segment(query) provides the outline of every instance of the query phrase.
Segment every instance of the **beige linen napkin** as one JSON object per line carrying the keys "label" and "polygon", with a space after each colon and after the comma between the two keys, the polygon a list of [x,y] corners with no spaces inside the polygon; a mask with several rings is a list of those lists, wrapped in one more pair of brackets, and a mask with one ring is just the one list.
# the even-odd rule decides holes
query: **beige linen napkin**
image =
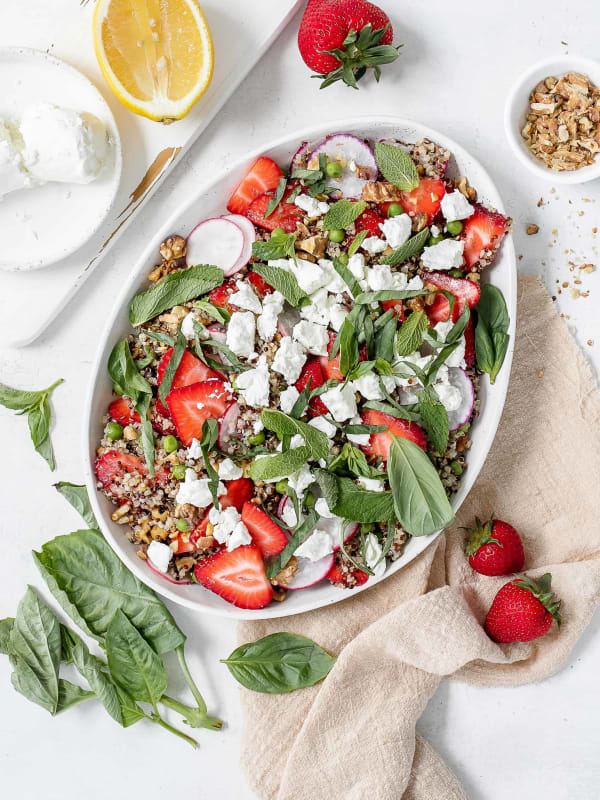
{"label": "beige linen napkin", "polygon": [[[304,634],[340,657],[326,679],[317,686],[286,695],[263,695],[242,690],[245,724],[241,760],[253,789],[265,800],[324,800],[333,796],[350,800],[448,800],[465,800],[465,791],[430,745],[415,734],[415,724],[444,675],[482,686],[509,686],[542,679],[561,667],[600,600],[600,531],[595,504],[600,484],[600,396],[591,369],[554,309],[539,277],[523,276],[519,279],[519,316],[512,375],[503,417],[488,460],[457,518],[456,524],[406,567],[377,586],[332,607],[278,620],[241,623],[239,630],[240,641],[250,641],[283,629]],[[554,624],[548,636],[528,644],[496,645],[480,627],[494,595],[507,578],[487,578],[472,571],[464,555],[464,533],[459,527],[471,525],[476,514],[483,519],[493,514],[515,524],[524,539],[527,572],[535,576],[551,571],[555,591],[563,599],[563,625],[560,633]]]}

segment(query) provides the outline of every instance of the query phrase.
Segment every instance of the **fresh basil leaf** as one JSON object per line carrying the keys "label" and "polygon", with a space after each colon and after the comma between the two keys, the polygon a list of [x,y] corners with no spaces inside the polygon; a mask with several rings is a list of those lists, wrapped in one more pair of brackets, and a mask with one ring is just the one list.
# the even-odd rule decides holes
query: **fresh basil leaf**
{"label": "fresh basil leaf", "polygon": [[72,659],[77,670],[86,680],[97,698],[102,704],[109,715],[122,726],[123,722],[120,700],[115,685],[107,673],[105,663],[94,656],[80,637],[70,631],[71,636],[75,640],[75,645],[72,649]]}
{"label": "fresh basil leaf", "polygon": [[322,495],[325,499],[329,508],[333,508],[337,504],[339,496],[339,491],[336,476],[329,472],[323,469],[316,469],[314,473],[316,481],[321,491]]}
{"label": "fresh basil leaf", "polygon": [[454,514],[437,471],[426,453],[417,445],[409,439],[393,436],[388,458],[388,473],[396,516],[405,530],[414,536],[428,535],[446,527],[454,520]]}
{"label": "fresh basil leaf", "polygon": [[389,363],[394,360],[394,342],[396,334],[397,324],[396,318],[392,317],[383,328],[379,329],[375,336],[375,344],[377,357]]}
{"label": "fresh basil leaf", "polygon": [[122,721],[121,723],[124,728],[129,727],[142,719],[146,718],[146,716],[141,708],[137,704],[130,694],[117,684],[115,684],[115,688],[120,704],[120,709]]}
{"label": "fresh basil leaf", "polygon": [[289,561],[296,550],[312,530],[317,522],[318,516],[314,510],[312,510],[302,524],[296,530],[284,549],[276,558],[276,559],[267,566],[267,576],[270,580],[276,576],[280,571],[286,567]]}
{"label": "fresh basil leaf", "polygon": [[135,405],[136,410],[140,414],[141,424],[141,441],[148,470],[150,476],[154,478],[155,474],[154,464],[155,460],[155,444],[153,427],[149,418],[149,410],[151,394],[145,394],[140,396]]}
{"label": "fresh basil leaf", "polygon": [[267,457],[255,458],[252,462],[249,469],[249,477],[256,482],[260,480],[267,481],[285,477],[299,470],[311,457],[311,449],[307,446],[291,449],[284,453],[279,453],[271,455]]}
{"label": "fresh basil leaf", "polygon": [[209,453],[214,447],[218,438],[218,422],[214,419],[209,419],[204,421],[202,428],[202,438],[200,442],[205,467],[209,481],[208,485],[212,496],[215,507],[219,508],[220,504],[218,499],[219,477],[217,473],[209,459]]}
{"label": "fresh basil leaf", "polygon": [[428,320],[426,314],[422,311],[413,311],[409,316],[405,322],[401,324],[396,337],[396,351],[399,356],[407,356],[420,348],[423,343],[423,337],[428,325]]}
{"label": "fresh basil leaf", "polygon": [[132,357],[128,341],[125,339],[118,342],[113,348],[108,360],[108,373],[116,388],[121,392],[132,399],[135,405],[141,396],[145,394],[152,395],[152,388],[148,382],[139,372]]}
{"label": "fresh basil leaf", "polygon": [[470,309],[468,303],[465,304],[464,308],[458,319],[447,334],[445,343],[450,344],[460,340],[464,334],[470,318]]}
{"label": "fresh basil leaf", "polygon": [[160,343],[166,344],[172,347],[175,342],[174,338],[164,333],[159,331],[155,331],[144,329],[143,332],[146,335],[151,339],[156,341]]}
{"label": "fresh basil leaf", "polygon": [[84,689],[69,681],[64,679],[59,679],[59,694],[57,706],[55,713],[58,714],[82,702],[95,697],[95,693]]}
{"label": "fresh basil leaf", "polygon": [[40,405],[29,411],[28,418],[29,429],[32,441],[36,450],[46,461],[53,472],[55,468],[55,463],[52,446],[50,439],[51,410],[48,397],[44,395]]}
{"label": "fresh basil leaf", "polygon": [[306,445],[310,450],[312,459],[317,460],[328,457],[329,447],[328,440],[325,434],[314,427],[274,409],[263,409],[261,413],[261,420],[265,427],[275,433],[281,438],[285,435],[292,436],[296,434],[300,434],[304,440]]}
{"label": "fresh basil leaf", "polygon": [[333,266],[335,270],[345,283],[351,295],[355,296],[360,293],[361,290],[358,282],[346,265],[336,256],[333,260]]}
{"label": "fresh basil leaf", "polygon": [[[385,477],[385,473],[376,467],[370,466],[367,461],[364,453],[356,447],[347,443],[343,449],[343,454],[346,458],[346,463],[348,471],[353,475],[357,477],[362,477],[374,479],[381,479]],[[385,430],[387,426],[382,426]],[[376,428],[381,426],[372,426]]]}
{"label": "fresh basil leaf", "polygon": [[366,208],[367,204],[363,201],[356,202],[347,200],[340,200],[331,205],[323,220],[323,230],[327,231],[332,230],[346,229],[355,222],[355,221]]}
{"label": "fresh basil leaf", "polygon": [[272,238],[267,241],[258,240],[252,243],[252,253],[254,257],[264,261],[295,257],[295,242],[297,238],[297,233],[292,233],[277,239]]}
{"label": "fresh basil leaf", "polygon": [[375,335],[375,328],[373,320],[368,314],[364,321],[363,329],[367,351],[367,356],[368,360],[373,360],[376,358]]}
{"label": "fresh basil leaf", "polygon": [[0,654],[9,655],[9,647],[10,635],[15,623],[15,619],[10,617],[0,620]]}
{"label": "fresh basil leaf", "polygon": [[441,366],[442,366],[453,351],[458,347],[459,343],[458,340],[445,345],[439,352],[427,367],[425,379],[420,378],[422,383],[429,385],[433,383]]}
{"label": "fresh basil leaf", "polygon": [[159,397],[162,403],[166,405],[166,396],[170,393],[173,381],[187,347],[187,341],[179,326],[177,333],[176,342],[171,355],[158,390]]}
{"label": "fresh basil leaf", "polygon": [[53,486],[71,505],[82,517],[88,526],[93,529],[99,529],[98,523],[91,508],[89,498],[86,487],[82,485],[77,485],[64,481],[60,481]]}
{"label": "fresh basil leaf", "polygon": [[340,330],[340,356],[339,360],[341,373],[345,376],[359,364],[359,348],[356,333],[354,327],[347,316]]}
{"label": "fresh basil leaf", "polygon": [[339,497],[335,507],[331,509],[336,515],[348,520],[361,523],[384,521],[394,518],[394,506],[391,492],[387,491],[381,492],[375,492],[363,489],[348,478],[338,478]]}
{"label": "fresh basil leaf", "polygon": [[42,545],[42,551],[33,553],[34,558],[50,590],[65,611],[84,632],[100,642],[105,635],[109,624],[117,609],[122,609],[158,653],[164,653],[175,649],[185,642],[185,636],[159,598],[127,569],[98,531],[81,530],[64,536],[60,536]]}
{"label": "fresh basil leaf", "polygon": [[408,421],[421,422],[421,418],[419,414],[412,410],[413,406],[404,406],[397,404],[393,406],[380,401],[369,401],[363,405],[363,409],[370,409],[380,411],[393,417],[399,419],[403,419]]}
{"label": "fresh basil leaf", "polygon": [[135,296],[129,305],[129,321],[134,326],[139,326],[150,320],[162,312],[177,305],[181,305],[189,301],[200,297],[223,283],[224,275],[223,270],[211,265],[198,265],[170,273],[157,284],[151,288]]}
{"label": "fresh basil leaf", "polygon": [[300,287],[295,277],[292,273],[277,267],[259,264],[255,264],[254,269],[267,283],[282,294],[289,304],[295,307],[300,307],[304,301],[308,299],[307,296]]}
{"label": "fresh basil leaf", "polygon": [[12,410],[26,411],[38,405],[44,396],[45,391],[35,391],[19,390],[0,383],[0,405]]}
{"label": "fresh basil leaf", "polygon": [[30,585],[18,606],[15,620],[10,634],[9,649],[14,670],[11,677],[14,688],[28,699],[44,708],[54,715],[57,711],[59,699],[58,675],[61,658],[61,635],[59,621]]}
{"label": "fresh basil leaf", "polygon": [[388,376],[388,377],[393,375],[393,371],[392,366],[389,362],[384,359],[377,357],[374,363],[374,369],[381,375]]}
{"label": "fresh basil leaf", "polygon": [[391,266],[398,266],[421,252],[426,244],[430,234],[430,230],[426,227],[421,231],[413,236],[398,248],[388,255],[380,257],[380,263],[387,264]]}
{"label": "fresh basil leaf", "polygon": [[160,657],[131,622],[121,609],[117,609],[106,631],[106,653],[112,678],[135,700],[151,703],[154,707],[167,689],[167,679],[165,669]]}
{"label": "fresh basil leaf", "polygon": [[355,297],[355,303],[359,305],[366,305],[376,302],[380,302],[392,300],[401,300],[408,299],[429,294],[427,290],[395,290],[381,290],[370,292],[362,293]]}
{"label": "fresh basil leaf", "polygon": [[509,343],[508,329],[510,325],[510,320],[505,300],[500,289],[490,284],[484,284],[481,291],[481,296],[476,306],[477,316],[477,324],[475,330],[475,346],[478,368],[490,375],[490,383],[494,383],[505,358]]}
{"label": "fresh basil leaf", "polygon": [[398,146],[377,142],[375,146],[375,157],[379,170],[387,180],[403,192],[410,192],[418,186],[420,181],[416,166],[410,155]]}
{"label": "fresh basil leaf", "polygon": [[419,411],[425,427],[428,439],[437,452],[442,456],[445,452],[448,444],[449,434],[449,426],[448,415],[445,407],[441,402],[437,393],[433,386],[429,386],[419,393]]}
{"label": "fresh basil leaf", "polygon": [[295,203],[295,201],[302,191],[302,186],[296,185],[292,190],[286,199],[285,203],[290,205]]}
{"label": "fresh basil leaf", "polygon": [[288,415],[295,419],[299,419],[304,413],[311,399],[311,391],[310,387],[312,380],[310,377],[306,387],[306,388],[300,393]]}
{"label": "fresh basil leaf", "polygon": [[[221,308],[206,300],[199,300],[194,303],[194,307],[200,309],[220,323],[227,324],[232,316],[226,308]],[[171,340],[171,344],[174,344],[174,340]]]}
{"label": "fresh basil leaf", "polygon": [[280,694],[293,691],[313,685],[324,678],[335,664],[336,658],[330,655],[313,641],[300,635],[284,632],[278,632],[253,642],[242,645],[233,651],[227,659],[221,659],[235,679],[247,689],[261,693]]}
{"label": "fresh basil leaf", "polygon": [[276,188],[274,194],[268,202],[264,217],[267,218],[273,213],[282,200],[287,184],[287,179],[282,176],[279,180]]}
{"label": "fresh basil leaf", "polygon": [[358,233],[354,238],[348,249],[348,256],[351,257],[358,252],[359,249],[369,232],[368,230],[363,230]]}

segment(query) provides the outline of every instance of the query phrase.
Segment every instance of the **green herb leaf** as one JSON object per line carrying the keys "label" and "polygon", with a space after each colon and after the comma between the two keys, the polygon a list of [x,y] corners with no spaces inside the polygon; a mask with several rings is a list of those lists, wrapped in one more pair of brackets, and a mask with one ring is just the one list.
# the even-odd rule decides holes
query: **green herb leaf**
{"label": "green herb leaf", "polygon": [[350,478],[337,478],[338,482],[339,497],[335,507],[331,509],[336,515],[348,520],[361,523],[382,521],[386,521],[394,518],[394,506],[391,492],[387,491],[381,492],[375,492],[363,489],[356,484]]}
{"label": "green herb leaf", "polygon": [[59,694],[57,707],[55,713],[58,714],[80,703],[89,699],[95,698],[94,692],[86,690],[67,680],[63,679],[59,679]]}
{"label": "green herb leaf", "polygon": [[335,270],[340,276],[347,286],[349,291],[352,296],[359,294],[361,290],[358,282],[346,265],[336,256],[333,260],[333,266]]}
{"label": "green herb leaf", "polygon": [[445,345],[427,367],[425,381],[421,377],[421,382],[425,385],[431,385],[434,381],[440,368],[445,362],[452,352],[458,347],[459,343],[458,340]]}
{"label": "green herb leaf", "polygon": [[297,233],[291,233],[283,237],[266,241],[255,241],[252,245],[252,253],[254,257],[264,261],[286,258],[295,258],[295,242],[297,238]]}
{"label": "green herb leaf", "polygon": [[386,362],[392,362],[394,358],[394,340],[396,335],[397,325],[397,319],[393,317],[375,334],[375,346],[377,357]]}
{"label": "green herb leaf", "polygon": [[217,420],[213,419],[208,419],[204,421],[202,428],[202,438],[200,442],[205,467],[209,481],[208,485],[216,508],[220,507],[218,497],[219,477],[208,457],[209,453],[214,447],[217,441],[219,428]]}
{"label": "green herb leaf", "polygon": [[299,470],[307,460],[311,458],[311,449],[307,446],[295,448],[279,453],[259,458],[255,458],[252,462],[249,469],[249,476],[252,480],[259,481],[259,480],[268,481],[285,477]]}
{"label": "green herb leaf", "polygon": [[316,481],[321,491],[322,495],[325,499],[329,508],[333,508],[337,504],[339,496],[339,490],[336,476],[329,472],[323,469],[317,469],[314,473]]}
{"label": "green herb leaf", "polygon": [[255,264],[254,269],[268,284],[281,293],[288,302],[294,307],[299,307],[308,300],[307,296],[300,287],[294,275],[280,268],[266,265]]}
{"label": "green herb leaf", "polygon": [[345,229],[352,225],[355,221],[366,208],[367,206],[365,202],[361,201],[356,202],[347,200],[340,200],[331,205],[324,218],[323,223],[323,230],[327,231],[332,230]]}
{"label": "green herb leaf", "polygon": [[11,617],[0,620],[0,654],[9,655],[9,645],[11,632],[14,626],[15,619]]}
{"label": "green herb leaf", "polygon": [[27,411],[39,404],[43,398],[45,391],[39,391],[19,390],[0,383],[0,405],[12,410]]}
{"label": "green herb leaf", "polygon": [[401,324],[396,337],[396,351],[399,356],[408,356],[416,350],[420,348],[423,343],[423,337],[428,325],[428,320],[426,314],[422,311],[413,311],[405,322]]}
{"label": "green herb leaf", "polygon": [[418,186],[420,181],[416,166],[409,154],[397,146],[378,142],[375,145],[375,156],[378,167],[385,179],[404,192],[410,192]]}
{"label": "green herb leaf", "polygon": [[167,689],[167,679],[164,666],[159,656],[122,611],[118,609],[107,628],[106,637],[106,651],[108,664],[113,678],[135,700],[151,703],[154,707]]}
{"label": "green herb leaf", "polygon": [[263,693],[276,694],[286,693],[314,685],[328,674],[335,663],[336,659],[311,640],[300,635],[284,632],[279,632],[267,636],[254,642],[241,645],[226,659],[222,660],[236,680],[249,690]]}
{"label": "green herb leaf", "polygon": [[274,409],[263,409],[261,413],[261,420],[265,427],[277,434],[280,439],[285,435],[292,436],[296,434],[300,434],[304,440],[306,445],[310,449],[312,460],[317,460],[328,457],[329,447],[328,439],[325,434],[314,427]]}
{"label": "green herb leaf", "polygon": [[394,436],[390,449],[388,460],[388,473],[396,516],[405,530],[414,536],[428,535],[446,527],[454,520],[454,514],[437,471],[427,455],[420,447],[410,440]]}
{"label": "green herb leaf", "polygon": [[279,180],[274,194],[269,201],[264,215],[266,219],[273,213],[282,200],[287,184],[287,179],[282,176]]}
{"label": "green herb leaf", "polygon": [[146,336],[155,341],[172,346],[174,345],[175,341],[172,337],[164,333],[159,331],[155,331],[144,329],[143,331]]}
{"label": "green herb leaf", "polygon": [[494,383],[505,358],[509,343],[508,331],[510,324],[510,320],[505,300],[500,289],[490,284],[483,284],[481,295],[476,307],[477,315],[477,324],[475,330],[475,347],[478,367],[489,374],[491,383]]}
{"label": "green herb leaf", "polygon": [[158,284],[134,297],[130,304],[129,311],[129,318],[132,326],[138,326],[150,320],[160,313],[177,305],[181,305],[205,294],[222,283],[224,278],[223,270],[211,265],[198,265],[171,273],[161,280]]}
{"label": "green herb leaf", "polygon": [[158,390],[159,397],[163,404],[166,404],[166,396],[170,393],[173,381],[187,347],[187,341],[179,326],[177,333],[176,342],[170,359],[164,372],[163,377]]}
{"label": "green herb leaf", "polygon": [[359,364],[359,349],[358,342],[355,330],[350,320],[346,317],[340,330],[339,343],[340,341],[340,372],[345,376]]}
{"label": "green herb leaf", "polygon": [[429,386],[419,393],[419,411],[425,427],[428,439],[437,452],[442,456],[445,452],[448,444],[449,434],[449,426],[448,415],[445,407],[441,402],[437,393],[433,386]]}
{"label": "green herb leaf", "polygon": [[369,409],[380,411],[393,417],[399,419],[403,419],[409,421],[421,422],[421,418],[419,414],[412,410],[413,406],[402,406],[398,404],[394,406],[380,401],[367,401],[362,408]]}
{"label": "green herb leaf", "polygon": [[53,486],[73,507],[82,517],[90,529],[100,529],[91,507],[86,487],[82,485],[76,485],[62,480]]}
{"label": "green herb leaf", "polygon": [[314,510],[312,510],[302,524],[296,530],[283,551],[279,554],[275,560],[268,565],[267,570],[267,576],[269,580],[275,577],[285,567],[296,550],[312,530],[317,522],[318,516]]}
{"label": "green herb leaf", "polygon": [[108,360],[108,372],[117,390],[131,398],[135,405],[143,394],[152,395],[152,388],[148,382],[139,372],[132,357],[128,342],[125,338],[118,342],[113,348]]}
{"label": "green herb leaf", "polygon": [[45,394],[40,405],[29,411],[28,418],[29,429],[32,441],[36,450],[46,461],[53,472],[55,469],[55,461],[50,436],[51,414],[51,410],[48,398]]}
{"label": "green herb leaf", "polygon": [[430,233],[429,228],[425,228],[410,238],[405,243],[388,255],[380,257],[380,263],[387,264],[391,266],[398,266],[412,257],[420,253],[424,247],[429,237]]}
{"label": "green herb leaf", "polygon": [[358,233],[354,238],[348,249],[348,256],[351,257],[358,252],[359,249],[369,232],[368,230],[363,230]]}
{"label": "green herb leaf", "polygon": [[415,297],[427,295],[429,293],[425,290],[379,290],[377,291],[362,293],[355,297],[355,303],[359,305],[366,305],[376,302],[380,302],[392,300],[399,300],[410,299]]}
{"label": "green herb leaf", "polygon": [[97,698],[102,704],[110,716],[119,724],[123,725],[123,720],[120,701],[116,687],[106,671],[106,664],[91,654],[87,646],[80,637],[70,630],[69,635],[74,639],[74,646],[72,650],[72,660],[79,673],[85,678]]}
{"label": "green herb leaf", "polygon": [[[231,315],[226,308],[221,308],[206,300],[199,300],[194,303],[194,307],[200,309],[220,323],[225,324],[229,322]],[[172,338],[170,344],[174,345],[174,341]]]}

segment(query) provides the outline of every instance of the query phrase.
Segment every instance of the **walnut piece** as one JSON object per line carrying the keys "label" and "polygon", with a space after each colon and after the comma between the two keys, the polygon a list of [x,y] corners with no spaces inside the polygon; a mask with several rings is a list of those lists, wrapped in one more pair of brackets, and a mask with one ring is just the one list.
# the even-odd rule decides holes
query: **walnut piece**
{"label": "walnut piece", "polygon": [[284,587],[288,585],[298,572],[298,561],[296,556],[292,556],[287,564],[275,577],[271,579],[271,584],[274,586],[279,586]]}
{"label": "walnut piece", "polygon": [[377,203],[386,202],[399,202],[403,193],[392,184],[388,182],[377,182],[369,181],[362,187],[362,199],[368,202],[373,202]]}

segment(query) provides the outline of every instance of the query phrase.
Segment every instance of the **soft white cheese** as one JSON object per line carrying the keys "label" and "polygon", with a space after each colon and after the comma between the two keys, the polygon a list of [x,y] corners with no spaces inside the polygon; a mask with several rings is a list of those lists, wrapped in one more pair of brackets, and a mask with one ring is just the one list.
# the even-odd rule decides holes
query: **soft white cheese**
{"label": "soft white cheese", "polygon": [[337,430],[335,426],[322,416],[319,416],[312,419],[308,424],[313,427],[322,432],[330,439],[334,437]]}
{"label": "soft white cheese", "polygon": [[329,293],[340,294],[347,290],[347,285],[335,269],[331,260],[327,259],[319,259],[318,264],[327,273],[327,281],[326,286]]}
{"label": "soft white cheese", "polygon": [[337,516],[330,510],[325,498],[321,497],[316,500],[315,506],[315,510],[319,515],[321,517],[328,519],[332,519]]}
{"label": "soft white cheese", "polygon": [[330,535],[326,532],[321,530],[315,529],[311,535],[296,549],[295,554],[297,557],[306,558],[311,561],[317,561],[333,552]]}
{"label": "soft white cheese", "polygon": [[314,481],[314,477],[306,463],[299,470],[288,477],[288,486],[296,492],[299,500],[303,499],[306,490]]}
{"label": "soft white cheese", "polygon": [[84,184],[89,183],[97,177],[103,166],[108,151],[107,132],[101,121],[93,115],[55,106],[48,103],[40,103],[26,109],[20,122],[20,131],[23,142],[23,161],[32,176],[41,181],[51,181]]}
{"label": "soft white cheese", "polygon": [[254,351],[255,329],[256,326],[254,313],[248,311],[242,311],[232,313],[227,329],[226,340],[226,345],[237,355],[244,356],[248,356]]}
{"label": "soft white cheese", "polygon": [[343,324],[345,319],[349,312],[347,308],[341,304],[336,302],[332,302],[329,308],[330,326],[337,332],[339,332]]}
{"label": "soft white cheese", "polygon": [[250,284],[239,279],[236,283],[237,291],[231,294],[229,298],[230,303],[240,308],[251,311],[255,314],[261,314],[262,308],[260,301],[250,285]]}
{"label": "soft white cheese", "polygon": [[317,323],[302,320],[294,326],[292,333],[293,339],[301,344],[310,353],[317,355],[327,355],[327,346],[329,342],[329,335],[326,327]]}
{"label": "soft white cheese", "polygon": [[[457,347],[453,351],[447,358],[444,363],[446,367],[466,367],[465,354],[466,341],[464,336],[462,336]],[[440,341],[445,342],[449,332],[452,328],[454,324],[452,320],[438,322],[434,327]]]}
{"label": "soft white cheese", "polygon": [[382,548],[375,534],[369,533],[365,539],[365,559],[368,567],[373,570],[375,578],[380,577],[386,571],[386,562],[385,558],[382,558]]}
{"label": "soft white cheese", "polygon": [[229,538],[227,545],[227,550],[230,552],[243,545],[251,544],[252,538],[247,528],[241,520],[236,525]]}
{"label": "soft white cheese", "polygon": [[272,363],[272,370],[282,374],[287,383],[291,384],[296,382],[300,376],[301,371],[306,361],[306,356],[304,349],[300,343],[294,341],[288,336],[281,339],[279,348]]}
{"label": "soft white cheese", "polygon": [[383,481],[368,478],[362,477],[358,477],[358,483],[365,489],[371,491],[378,492],[382,492],[384,489]]}
{"label": "soft white cheese", "polygon": [[170,561],[173,556],[173,552],[168,545],[158,541],[152,540],[149,545],[147,551],[147,555],[148,559],[154,567],[162,573],[167,573]]}
{"label": "soft white cheese", "polygon": [[356,401],[353,388],[348,384],[342,388],[341,386],[333,387],[321,395],[321,399],[330,412],[334,420],[338,422],[342,422],[356,415],[357,411]]}
{"label": "soft white cheese", "polygon": [[202,458],[203,455],[199,440],[193,438],[191,443],[187,451],[187,458],[196,460]]}
{"label": "soft white cheese", "polygon": [[269,266],[273,266],[283,270],[287,272],[291,271],[291,264],[293,263],[293,259],[283,258],[285,259],[274,259],[267,262]]}
{"label": "soft white cheese", "polygon": [[243,473],[243,469],[234,463],[232,459],[226,458],[219,464],[218,471],[219,478],[223,480],[223,481],[236,480],[242,477]]}
{"label": "soft white cheese", "polygon": [[388,246],[386,242],[380,238],[376,236],[372,236],[364,239],[360,247],[371,255],[374,255],[383,252]]}
{"label": "soft white cheese", "polygon": [[14,138],[9,128],[0,121],[0,198],[9,193],[17,190],[30,187],[33,183],[24,166],[21,154],[17,150]]}
{"label": "soft white cheese", "polygon": [[264,430],[264,424],[260,418],[259,418],[254,421],[253,426],[253,434],[257,434]]}
{"label": "soft white cheese", "polygon": [[269,406],[269,391],[270,387],[269,370],[266,361],[266,356],[261,355],[256,367],[239,374],[236,379],[236,388],[242,395],[247,404],[255,408],[261,408]]}
{"label": "soft white cheese", "polygon": [[226,544],[229,553],[241,545],[251,544],[252,539],[245,525],[241,520],[241,516],[234,506],[222,510],[212,507],[209,513],[209,520],[213,526],[213,537],[221,544]]}
{"label": "soft white cheese", "polygon": [[311,304],[305,306],[300,309],[301,317],[310,321],[320,324],[328,325],[330,317],[330,297],[326,288],[321,288],[310,295]]}
{"label": "soft white cheese", "polygon": [[323,215],[329,210],[329,204],[318,200],[306,194],[299,194],[295,201],[295,205],[303,210],[309,218],[313,219]]}
{"label": "soft white cheese", "polygon": [[282,521],[289,527],[295,527],[297,523],[297,518],[294,507],[293,502],[288,498],[284,504],[281,516]]}
{"label": "soft white cheese", "polygon": [[350,271],[357,280],[362,280],[365,276],[365,260],[363,254],[359,253],[356,253],[350,257],[347,266]]}
{"label": "soft white cheese", "polygon": [[189,312],[184,318],[181,324],[181,331],[184,336],[187,340],[191,340],[195,338],[195,334],[194,327],[195,316],[193,312]]}
{"label": "soft white cheese", "polygon": [[300,287],[303,291],[310,295],[318,289],[326,285],[328,281],[328,273],[316,263],[298,258],[297,262],[290,262],[290,268]]}
{"label": "soft white cheese", "polygon": [[397,249],[409,239],[411,235],[412,221],[406,213],[395,217],[386,219],[384,223],[380,223],[379,226],[387,242],[392,248]]}
{"label": "soft white cheese", "polygon": [[378,264],[380,265],[375,265],[367,270],[367,282],[369,287],[372,291],[385,290],[389,290],[394,288],[394,279],[391,273],[391,266],[384,264]]}
{"label": "soft white cheese", "polygon": [[384,396],[382,392],[377,374],[370,372],[351,382],[354,391],[358,391],[366,400],[383,400]]}
{"label": "soft white cheese", "polygon": [[[199,508],[205,508],[212,503],[212,496],[209,487],[209,481],[207,478],[199,479],[194,469],[187,468],[185,476],[185,481],[180,484],[176,497],[176,502],[182,505],[188,503]],[[219,481],[217,495],[219,496],[226,493],[226,489],[223,483]]]}
{"label": "soft white cheese", "polygon": [[272,339],[277,329],[277,322],[279,314],[283,311],[284,297],[280,292],[276,291],[265,296],[262,305],[262,312],[257,319],[257,328],[259,337],[264,340],[268,340]]}
{"label": "soft white cheese", "polygon": [[460,390],[448,382],[436,381],[434,387],[440,400],[448,412],[457,410],[461,404],[462,398]]}
{"label": "soft white cheese", "polygon": [[446,270],[458,268],[462,265],[463,261],[464,242],[451,239],[446,239],[430,247],[425,247],[421,258],[423,266],[432,270]]}
{"label": "soft white cheese", "polygon": [[441,201],[441,211],[447,222],[466,219],[474,214],[474,208],[462,194],[458,190],[450,193],[445,194]]}
{"label": "soft white cheese", "polygon": [[279,399],[280,408],[284,413],[289,414],[297,400],[299,396],[299,391],[293,385],[281,392]]}

